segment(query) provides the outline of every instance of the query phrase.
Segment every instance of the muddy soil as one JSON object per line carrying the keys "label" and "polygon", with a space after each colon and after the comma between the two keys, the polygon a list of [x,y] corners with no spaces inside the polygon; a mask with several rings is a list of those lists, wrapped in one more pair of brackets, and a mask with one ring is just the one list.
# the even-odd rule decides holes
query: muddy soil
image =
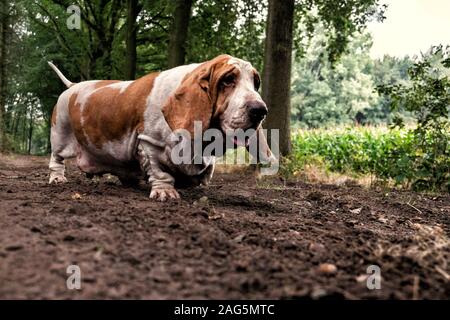
{"label": "muddy soil", "polygon": [[[257,182],[250,173],[222,173],[215,176],[210,186],[181,190],[182,201],[157,203],[148,199],[148,187],[144,184],[134,188],[124,187],[113,177],[89,180],[70,162],[67,175],[69,183],[52,187],[47,184],[47,157],[0,156],[0,298],[63,299],[102,298],[175,299],[260,299],[325,298],[370,299],[450,299],[450,196],[421,194],[404,191],[368,190],[350,183],[338,186],[272,179]],[[81,271],[81,290],[68,290],[66,283],[68,265],[78,265]],[[369,290],[367,284],[377,284],[373,277],[368,279],[367,268],[374,265],[381,269],[381,289]]]}

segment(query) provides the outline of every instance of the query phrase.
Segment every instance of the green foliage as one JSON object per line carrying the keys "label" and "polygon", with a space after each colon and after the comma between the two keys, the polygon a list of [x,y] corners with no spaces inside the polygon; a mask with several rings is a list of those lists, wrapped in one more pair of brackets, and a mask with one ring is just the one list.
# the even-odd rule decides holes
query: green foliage
{"label": "green foliage", "polygon": [[[416,151],[413,167],[415,171],[413,186],[417,189],[436,189],[444,187],[450,188],[450,145],[449,141],[450,123],[450,49],[441,46],[434,47],[408,70],[411,80],[411,84],[395,84],[380,86],[379,91],[390,98],[392,110],[404,109],[412,113],[417,122],[417,127],[411,131],[414,139],[414,144]],[[397,118],[395,123],[401,127],[403,123],[401,118]]]}
{"label": "green foliage", "polygon": [[303,56],[304,41],[312,38],[317,32],[317,28],[324,27],[327,32],[323,44],[324,49],[327,53],[329,62],[333,64],[338,61],[342,54],[346,52],[352,37],[355,33],[361,32],[369,21],[375,19],[381,22],[385,18],[384,16],[387,6],[378,0],[347,0],[336,2],[336,0],[297,0],[295,16],[296,20],[295,29],[296,29],[294,46],[297,52],[299,57]]}
{"label": "green foliage", "polygon": [[[393,121],[389,98],[378,94],[376,90],[377,86],[383,84],[407,84],[409,80],[408,69],[413,63],[409,56],[401,59],[388,56],[373,61],[369,54],[372,43],[371,35],[366,32],[356,33],[350,38],[346,53],[341,56],[340,60],[332,64],[325,48],[327,30],[317,27],[314,35],[308,41],[304,41],[304,46],[302,56],[294,62],[291,92],[292,98],[292,119],[295,126],[300,127],[313,128],[348,125],[355,123],[367,125],[376,125],[388,123]],[[410,112],[404,110],[398,110],[406,119],[411,122]]]}
{"label": "green foliage", "polygon": [[187,56],[187,62],[198,62],[207,60],[221,54],[226,53],[251,61],[258,70],[262,70],[262,63],[264,51],[264,40],[265,24],[267,4],[266,1],[261,1],[245,0],[241,1],[229,0],[204,0],[194,2],[193,14],[190,23]]}
{"label": "green foliage", "polygon": [[329,170],[340,172],[353,172],[363,174],[372,174],[382,179],[394,179],[399,183],[407,182],[408,176],[404,176],[404,172],[410,171],[409,160],[415,151],[412,142],[412,135],[405,130],[389,130],[373,127],[355,127],[345,129],[325,130],[321,129],[315,130],[304,130],[298,131],[293,140],[293,153],[294,161],[303,164],[320,159]]}
{"label": "green foliage", "polygon": [[[407,56],[403,58],[398,58],[385,55],[382,59],[374,60],[372,64],[368,66],[368,71],[371,75],[374,83],[376,87],[381,85],[390,84],[409,84],[409,79],[408,70],[414,62]],[[395,117],[395,113],[393,114],[390,107],[390,98],[384,95],[379,95],[376,103],[369,108],[365,114],[367,121],[364,123],[374,124],[389,123],[393,121]],[[408,122],[413,122],[410,113],[405,110],[398,110],[407,121]]]}
{"label": "green foliage", "polygon": [[[123,79],[125,72],[127,6],[124,0],[18,0],[9,4],[17,13],[12,25],[14,38],[9,47],[12,57],[8,72],[10,90],[7,99],[5,119],[7,134],[11,139],[13,152],[42,152],[49,149],[49,134],[51,113],[59,94],[64,90],[64,86],[45,63],[51,59],[73,82],[94,79]],[[249,60],[258,70],[263,71],[263,61],[268,1],[240,0],[194,0],[186,46],[186,62],[201,62],[224,52]],[[294,44],[297,61],[302,61],[304,44],[316,34],[322,35],[316,51],[323,53],[321,64],[326,60],[336,63],[345,51],[354,33],[362,28],[372,17],[382,19],[384,7],[379,5],[379,0],[344,0],[338,7],[335,0],[297,0],[295,9]],[[137,19],[137,76],[166,69],[169,34],[173,19],[174,1],[164,0],[139,1],[140,12]],[[329,114],[337,120],[328,123],[349,122],[355,111],[365,107],[371,96],[369,81],[363,74],[355,71],[359,66],[349,72],[355,72],[362,77],[340,83],[337,75],[325,85],[312,77],[309,82],[303,81],[296,92],[301,93],[310,86],[314,92],[304,109],[306,116],[317,127],[323,118],[314,114],[313,105],[322,101],[328,102],[320,105],[319,113]],[[81,8],[81,30],[69,30],[65,22],[70,15],[66,10],[69,6],[75,4]],[[342,113],[341,107],[349,96],[356,96],[361,101],[349,100],[347,104],[351,106],[350,117]],[[339,97],[334,95],[341,89],[347,91]],[[346,70],[341,70],[338,76],[344,76]],[[304,65],[309,67],[310,59]]]}
{"label": "green foliage", "polygon": [[326,30],[321,27],[306,47],[306,51],[302,59],[294,65],[292,88],[292,114],[294,122],[301,126],[313,128],[350,124],[356,122],[359,116],[365,119],[367,114],[378,102],[378,96],[374,90],[375,86],[371,75],[368,71],[372,63],[369,53],[372,42],[369,34],[355,34],[350,43],[347,53],[342,56],[339,62],[332,65],[329,61],[329,57],[323,47],[326,36]]}
{"label": "green foliage", "polygon": [[[395,184],[407,187],[414,186],[418,176],[416,159],[421,157],[421,151],[416,148],[414,132],[406,129],[388,129],[380,127],[355,127],[346,129],[326,130],[322,129],[312,130],[300,130],[294,135],[292,156],[289,160],[291,172],[301,170],[305,164],[316,163],[323,164],[328,170],[345,173],[369,174],[383,180],[392,180]],[[450,133],[447,133],[447,138],[450,138]]]}

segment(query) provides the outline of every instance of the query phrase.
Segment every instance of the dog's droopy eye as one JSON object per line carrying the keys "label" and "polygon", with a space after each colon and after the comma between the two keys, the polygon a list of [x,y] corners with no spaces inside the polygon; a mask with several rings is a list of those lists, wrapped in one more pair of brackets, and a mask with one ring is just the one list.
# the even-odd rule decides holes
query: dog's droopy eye
{"label": "dog's droopy eye", "polygon": [[222,81],[223,85],[226,86],[231,86],[235,84],[236,80],[236,76],[234,74],[230,74],[226,76],[225,76]]}
{"label": "dog's droopy eye", "polygon": [[260,85],[261,79],[260,81],[259,75],[255,74],[254,77],[254,87],[256,91],[259,91]]}

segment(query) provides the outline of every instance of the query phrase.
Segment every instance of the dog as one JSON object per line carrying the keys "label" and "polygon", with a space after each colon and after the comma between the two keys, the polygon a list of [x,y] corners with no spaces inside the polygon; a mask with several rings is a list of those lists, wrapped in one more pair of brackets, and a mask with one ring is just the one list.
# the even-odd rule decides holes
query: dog
{"label": "dog", "polygon": [[[150,198],[160,201],[180,198],[174,184],[189,181],[190,185],[208,184],[214,172],[215,156],[204,156],[200,163],[184,165],[175,164],[171,156],[175,143],[171,136],[179,129],[195,135],[195,122],[200,123],[202,132],[214,127],[224,133],[238,129],[246,130],[251,128],[255,130],[254,139],[259,140],[260,147],[255,155],[260,161],[271,162],[276,160],[267,143],[261,125],[269,110],[258,92],[261,77],[249,62],[227,55],[221,55],[206,62],[181,66],[161,72],[154,72],[134,81],[99,80],[76,83],[70,82],[52,62],[48,63],[68,89],[60,95],[52,115],[51,124],[51,156],[49,165],[50,173],[49,184],[67,183],[64,160],[76,157],[77,166],[90,177],[107,173],[116,174],[124,184],[133,183],[145,176],[151,186]],[[235,145],[246,145],[249,141],[235,141]]]}

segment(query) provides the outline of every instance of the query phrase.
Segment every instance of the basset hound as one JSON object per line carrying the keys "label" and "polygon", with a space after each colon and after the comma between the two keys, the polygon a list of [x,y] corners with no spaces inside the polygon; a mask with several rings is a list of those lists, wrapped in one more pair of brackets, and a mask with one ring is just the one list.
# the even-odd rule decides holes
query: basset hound
{"label": "basset hound", "polygon": [[183,129],[190,133],[194,133],[194,123],[201,123],[202,132],[213,127],[225,133],[230,130],[254,128],[260,146],[255,156],[265,162],[271,162],[276,160],[267,143],[261,127],[268,110],[259,93],[260,78],[258,73],[249,62],[227,55],[221,55],[205,63],[185,65],[161,72],[152,73],[134,81],[123,81],[103,80],[72,83],[50,61],[49,64],[68,89],[61,94],[54,109],[51,122],[51,141],[52,151],[49,165],[50,173],[49,184],[66,183],[64,160],[76,157],[77,166],[89,176],[106,173],[116,174],[123,183],[130,183],[145,176],[151,186],[150,198],[162,201],[180,198],[174,184],[187,184],[191,185],[208,184],[214,172],[214,156],[204,156],[200,164],[177,165],[172,161],[171,153],[176,143],[171,137],[175,131]]}

